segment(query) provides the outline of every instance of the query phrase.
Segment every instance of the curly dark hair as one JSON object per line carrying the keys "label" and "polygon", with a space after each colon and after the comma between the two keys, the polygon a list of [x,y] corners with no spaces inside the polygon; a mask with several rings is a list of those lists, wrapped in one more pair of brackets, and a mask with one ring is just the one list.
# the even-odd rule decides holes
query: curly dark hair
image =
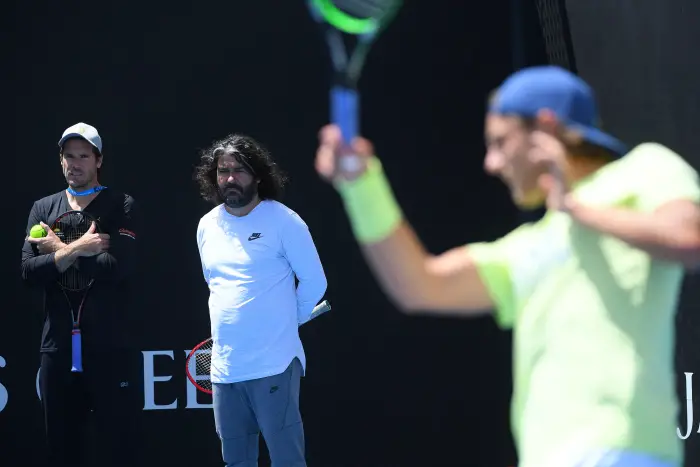
{"label": "curly dark hair", "polygon": [[198,185],[201,196],[206,200],[215,204],[220,204],[224,201],[219,191],[217,181],[217,172],[218,158],[227,152],[217,150],[223,147],[233,151],[233,155],[238,162],[250,168],[256,179],[260,180],[258,187],[258,196],[262,199],[280,200],[283,194],[283,190],[288,178],[271,156],[268,150],[251,137],[240,134],[230,134],[224,138],[216,141],[208,148],[201,151],[199,164],[195,167],[194,178]]}

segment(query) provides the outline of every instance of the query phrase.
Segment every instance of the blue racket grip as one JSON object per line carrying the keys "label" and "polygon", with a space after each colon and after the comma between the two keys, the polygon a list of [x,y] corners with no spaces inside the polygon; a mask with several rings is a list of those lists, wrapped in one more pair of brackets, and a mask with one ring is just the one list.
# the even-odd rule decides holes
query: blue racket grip
{"label": "blue racket grip", "polygon": [[81,333],[79,329],[73,329],[72,334],[72,365],[71,372],[83,372],[82,363],[82,358]]}
{"label": "blue racket grip", "polygon": [[331,90],[331,118],[333,123],[339,126],[343,139],[346,144],[351,144],[353,139],[358,135],[359,95],[357,91],[343,86],[334,86]]}

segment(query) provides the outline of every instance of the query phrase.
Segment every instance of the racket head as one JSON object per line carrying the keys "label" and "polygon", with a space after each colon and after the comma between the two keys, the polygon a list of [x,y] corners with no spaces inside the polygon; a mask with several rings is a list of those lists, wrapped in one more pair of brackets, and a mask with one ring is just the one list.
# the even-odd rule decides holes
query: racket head
{"label": "racket head", "polygon": [[[71,210],[60,215],[52,224],[50,228],[63,243],[67,245],[81,238],[90,228],[94,221],[96,227],[95,232],[101,232],[97,218],[87,212],[76,210]],[[72,265],[59,275],[58,282],[60,286],[66,290],[73,291],[82,291],[88,288],[92,282],[92,278]]]}
{"label": "racket head", "polygon": [[308,0],[309,6],[317,18],[323,20],[338,30],[351,35],[369,35],[376,34],[392,20],[402,3],[402,0]]}
{"label": "racket head", "polygon": [[211,355],[213,344],[212,338],[208,338],[200,343],[191,350],[186,359],[185,365],[186,375],[189,380],[198,390],[207,394],[212,394],[212,385],[210,376],[211,366]]}

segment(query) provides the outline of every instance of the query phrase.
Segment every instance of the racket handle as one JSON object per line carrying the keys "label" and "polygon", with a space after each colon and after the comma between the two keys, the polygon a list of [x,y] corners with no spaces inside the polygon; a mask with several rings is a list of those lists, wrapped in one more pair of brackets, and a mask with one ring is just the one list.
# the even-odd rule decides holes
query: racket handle
{"label": "racket handle", "polygon": [[305,319],[299,323],[299,327],[300,326],[316,318],[322,314],[326,312],[331,310],[331,306],[328,300],[325,300],[316,306],[315,306],[310,315]]}
{"label": "racket handle", "polygon": [[83,372],[82,363],[82,349],[81,334],[80,329],[73,329],[72,334],[72,365],[71,372]]}
{"label": "racket handle", "polygon": [[352,141],[358,134],[359,98],[357,91],[342,85],[337,85],[331,88],[331,118],[333,123],[339,126],[343,139],[346,144],[351,144]]}

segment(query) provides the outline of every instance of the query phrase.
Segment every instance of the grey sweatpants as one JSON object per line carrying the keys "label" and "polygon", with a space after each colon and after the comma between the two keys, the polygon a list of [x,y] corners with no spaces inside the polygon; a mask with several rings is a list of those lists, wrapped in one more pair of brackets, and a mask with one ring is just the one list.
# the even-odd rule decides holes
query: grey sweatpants
{"label": "grey sweatpants", "polygon": [[304,432],[299,406],[299,395],[302,370],[300,362],[296,357],[283,373],[269,377],[229,384],[213,384],[213,408],[217,433],[222,443],[222,454],[226,467],[257,467],[259,439],[261,431],[268,449],[273,467],[306,467]]}

